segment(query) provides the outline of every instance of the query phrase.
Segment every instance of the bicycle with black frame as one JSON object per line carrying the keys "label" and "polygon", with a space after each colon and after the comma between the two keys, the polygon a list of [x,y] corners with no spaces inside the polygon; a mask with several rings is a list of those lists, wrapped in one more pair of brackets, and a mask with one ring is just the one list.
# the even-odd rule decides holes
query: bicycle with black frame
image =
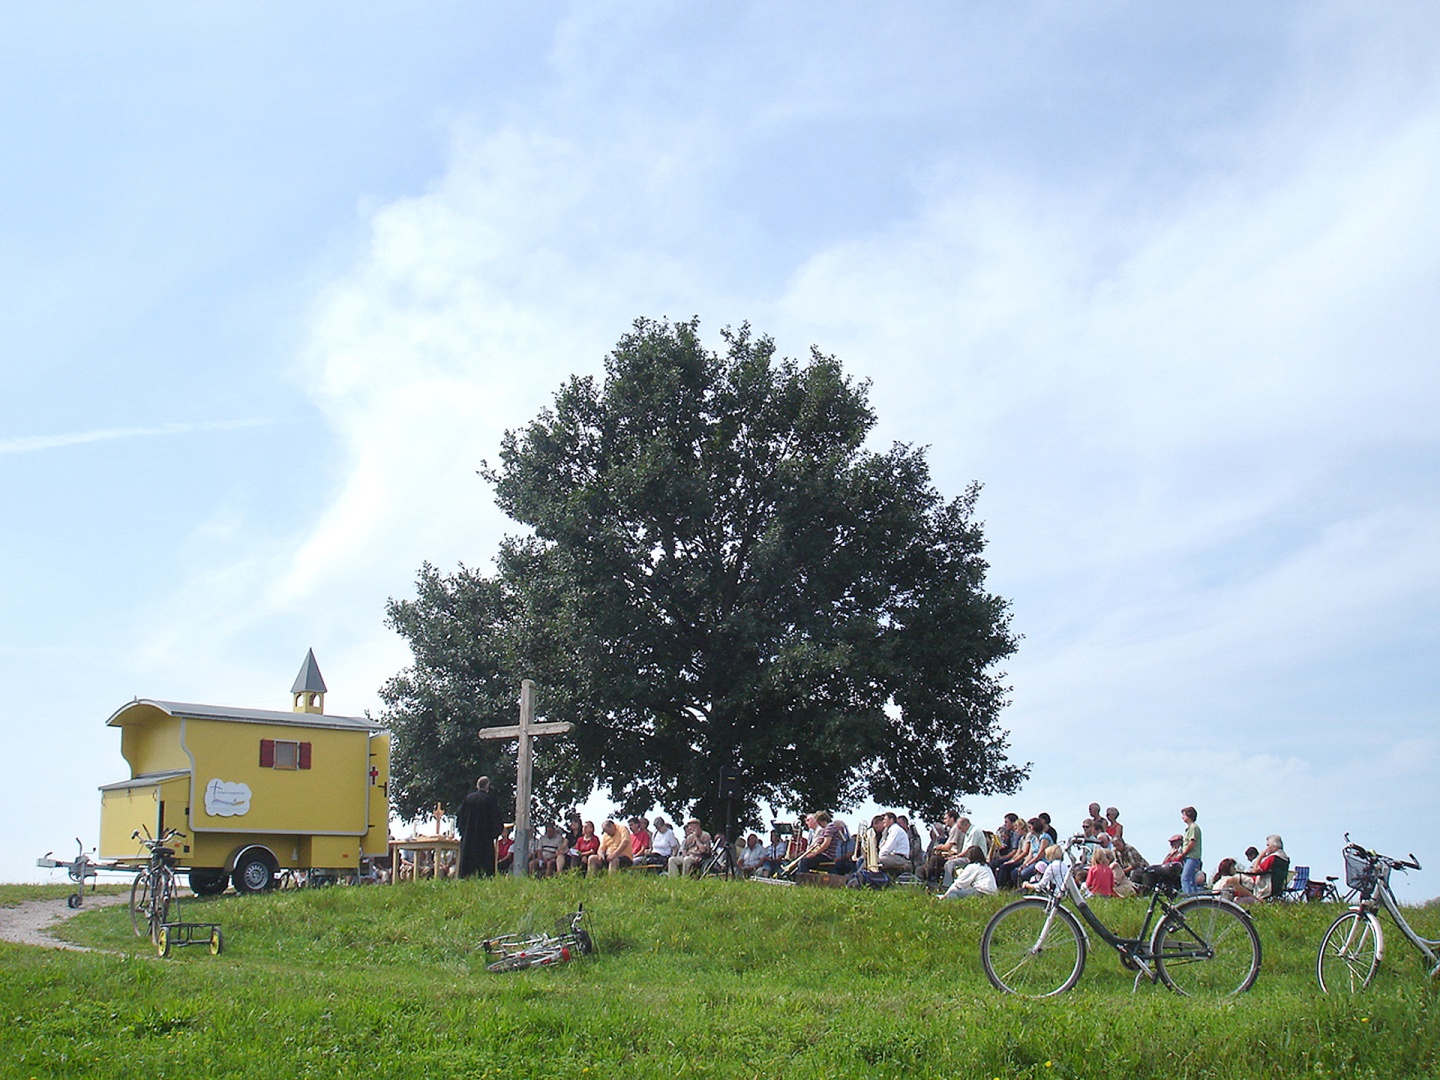
{"label": "bicycle with black frame", "polygon": [[1358,894],[1358,900],[1331,924],[1322,941],[1317,958],[1316,973],[1323,992],[1356,993],[1368,987],[1377,975],[1384,956],[1384,939],[1379,910],[1386,911],[1404,936],[1423,956],[1431,978],[1440,977],[1440,941],[1423,938],[1407,922],[1388,883],[1391,870],[1422,869],[1412,853],[1407,861],[1385,856],[1352,843],[1347,832],[1343,852],[1347,885]]}
{"label": "bicycle with black frame", "polygon": [[158,944],[161,927],[170,922],[172,913],[178,915],[179,902],[175,850],[171,845],[172,841],[185,838],[183,834],[171,828],[158,838],[151,838],[147,830],[137,830],[131,836],[150,852],[146,865],[139,870],[132,885],[129,908],[133,929],[137,936],[149,936],[152,942]]}
{"label": "bicycle with black frame", "polygon": [[[1080,920],[1117,953],[1126,969],[1136,972],[1136,988],[1143,978],[1187,996],[1227,996],[1248,991],[1258,975],[1262,956],[1259,937],[1246,910],[1217,895],[1197,894],[1173,902],[1164,887],[1153,890],[1140,932],[1132,937],[1118,934],[1100,920],[1075,880],[1079,851],[1097,842],[1078,835],[1066,844],[1066,862],[1059,887],[1037,896],[1022,898],[999,910],[988,922],[981,940],[981,959],[988,980],[1001,991],[1032,997],[1049,997],[1072,989],[1083,974],[1090,942]],[[1067,898],[1080,918],[1065,905]]]}

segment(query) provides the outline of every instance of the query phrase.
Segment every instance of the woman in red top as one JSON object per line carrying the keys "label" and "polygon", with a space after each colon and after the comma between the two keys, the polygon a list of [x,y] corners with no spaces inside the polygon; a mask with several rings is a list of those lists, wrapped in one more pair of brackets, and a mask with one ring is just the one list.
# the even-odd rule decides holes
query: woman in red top
{"label": "woman in red top", "polygon": [[648,827],[649,823],[644,817],[629,818],[629,826],[632,837],[632,856],[635,862],[640,862],[643,857],[651,854],[653,841]]}
{"label": "woman in red top", "polygon": [[502,833],[496,844],[497,860],[496,864],[498,872],[507,872],[513,868],[513,848],[514,844],[511,825],[505,824],[502,828]]}
{"label": "woman in red top", "polygon": [[1278,834],[1272,834],[1266,837],[1266,850],[1244,876],[1254,895],[1261,899],[1268,898],[1272,893],[1273,880],[1272,876],[1277,860],[1283,860],[1287,870],[1290,859],[1283,849],[1283,840]]}
{"label": "woman in red top", "polygon": [[1114,807],[1108,807],[1106,811],[1107,824],[1104,830],[1115,840],[1123,839],[1124,833],[1124,827],[1118,820],[1119,810]]}
{"label": "woman in red top", "polygon": [[600,843],[599,838],[596,834],[593,821],[584,821],[582,828],[582,833],[576,844],[576,849],[580,857],[579,865],[582,869],[586,865],[586,861],[590,856],[598,854]]}

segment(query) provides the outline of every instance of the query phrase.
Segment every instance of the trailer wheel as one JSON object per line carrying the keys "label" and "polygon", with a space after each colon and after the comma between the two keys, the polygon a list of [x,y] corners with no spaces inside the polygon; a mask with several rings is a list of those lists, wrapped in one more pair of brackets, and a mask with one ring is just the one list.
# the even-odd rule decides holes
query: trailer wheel
{"label": "trailer wheel", "polygon": [[171,952],[171,947],[168,927],[163,926],[159,928],[156,941],[157,950],[160,957],[164,958],[169,956]]}
{"label": "trailer wheel", "polygon": [[223,950],[223,936],[220,927],[217,926],[212,929],[209,941],[209,948],[212,955],[219,955]]}
{"label": "trailer wheel", "polygon": [[193,868],[188,872],[189,884],[192,892],[197,896],[206,897],[217,896],[223,893],[230,883],[230,875],[222,869],[200,868]]}
{"label": "trailer wheel", "polygon": [[274,886],[275,876],[278,868],[269,853],[263,850],[248,851],[237,861],[231,878],[237,892],[253,894],[268,891]]}

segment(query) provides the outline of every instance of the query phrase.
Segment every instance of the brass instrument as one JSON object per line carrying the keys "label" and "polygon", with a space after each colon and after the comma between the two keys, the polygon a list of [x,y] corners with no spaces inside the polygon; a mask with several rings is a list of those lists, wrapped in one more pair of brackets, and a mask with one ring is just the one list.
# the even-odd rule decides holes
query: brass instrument
{"label": "brass instrument", "polygon": [[807,842],[802,832],[797,828],[789,834],[785,859],[797,859],[805,854],[807,849]]}
{"label": "brass instrument", "polygon": [[864,827],[858,837],[856,859],[858,866],[868,871],[879,871],[879,840],[873,828]]}
{"label": "brass instrument", "polygon": [[[783,865],[777,876],[787,877],[793,874],[801,860],[817,853],[819,849],[814,844],[806,839],[797,824],[796,829],[791,835],[787,848],[786,857],[788,861]],[[817,833],[816,839],[823,835],[823,830]]]}

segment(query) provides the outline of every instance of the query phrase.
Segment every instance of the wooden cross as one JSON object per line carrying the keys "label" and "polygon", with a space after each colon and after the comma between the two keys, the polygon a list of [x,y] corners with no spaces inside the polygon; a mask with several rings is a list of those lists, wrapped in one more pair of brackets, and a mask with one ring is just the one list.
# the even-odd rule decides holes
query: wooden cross
{"label": "wooden cross", "polygon": [[524,876],[528,871],[529,851],[531,835],[531,805],[532,737],[543,735],[567,733],[573,729],[573,724],[566,722],[534,722],[533,681],[525,678],[521,683],[520,716],[518,725],[479,729],[480,739],[518,739],[515,827],[512,872],[516,876]]}

